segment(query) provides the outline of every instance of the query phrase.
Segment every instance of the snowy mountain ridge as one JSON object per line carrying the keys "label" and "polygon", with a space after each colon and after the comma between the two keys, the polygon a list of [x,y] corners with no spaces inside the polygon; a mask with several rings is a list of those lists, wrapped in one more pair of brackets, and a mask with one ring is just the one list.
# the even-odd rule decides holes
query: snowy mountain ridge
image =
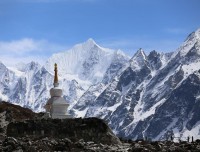
{"label": "snowy mountain ridge", "polygon": [[94,116],[99,117],[107,121],[112,129],[120,136],[135,139],[147,137],[156,140],[164,140],[170,135],[183,139],[192,134],[196,138],[200,138],[198,126],[200,121],[199,114],[196,107],[200,107],[199,94],[200,96],[200,80],[199,76],[200,68],[200,57],[199,53],[200,49],[199,36],[199,29],[191,34],[190,34],[184,43],[173,53],[168,53],[164,54],[153,51],[147,56],[142,49],[139,49],[129,62],[129,66],[114,78],[102,91],[98,96],[93,95],[91,90],[85,93],[86,95],[81,97],[78,102],[74,107],[74,112],[77,116],[88,117]]}
{"label": "snowy mountain ridge", "polygon": [[98,117],[104,119],[116,133],[120,136],[133,139],[139,139],[147,137],[156,140],[165,140],[169,135],[182,138],[183,139],[189,135],[193,135],[195,138],[200,138],[200,130],[199,126],[200,120],[199,116],[200,100],[200,45],[200,29],[190,34],[180,47],[175,52],[169,53],[159,53],[154,50],[147,55],[140,48],[131,59],[120,51],[103,48],[90,39],[84,43],[75,45],[72,49],[52,55],[43,67],[34,62],[27,65],[17,65],[17,69],[8,68],[0,63],[0,83],[0,98],[30,108],[36,111],[41,111],[49,96],[49,91],[52,86],[54,70],[53,72],[54,63],[58,63],[60,86],[64,91],[64,96],[70,103],[70,113],[75,117]]}
{"label": "snowy mountain ridge", "polygon": [[[117,70],[129,60],[129,57],[125,55],[122,51],[118,50],[114,50],[101,47],[92,39],[88,39],[86,42],[76,45],[71,49],[60,53],[54,54],[49,58],[44,66],[42,66],[35,62],[31,62],[27,64],[21,63],[16,64],[16,67],[9,67],[7,68],[3,63],[1,69],[4,74],[7,70],[8,76],[12,74],[12,80],[10,76],[6,79],[13,85],[7,83],[3,83],[6,78],[5,73],[2,77],[1,81],[3,86],[2,94],[0,97],[5,100],[28,107],[37,111],[43,110],[43,107],[49,97],[49,91],[53,84],[54,67],[54,63],[58,63],[59,73],[60,86],[64,91],[64,97],[71,103],[70,108],[74,105],[83,94],[91,85],[95,85],[99,83],[103,80],[106,82],[110,81]],[[114,64],[117,64],[116,69],[110,69],[108,68]],[[106,72],[108,73],[104,79],[104,77]]]}
{"label": "snowy mountain ridge", "polygon": [[[44,67],[50,72],[53,73],[53,68],[54,63],[57,63],[59,68],[59,76],[67,78],[72,79],[76,78],[77,81],[82,84],[82,86],[86,85],[85,89],[87,89],[90,85],[95,84],[101,81],[108,67],[114,59],[116,56],[120,56],[126,60],[130,58],[127,56],[122,52],[100,47],[93,39],[89,39],[84,43],[75,45],[73,48],[67,51],[55,54],[50,57]],[[84,83],[87,82],[87,84]]]}

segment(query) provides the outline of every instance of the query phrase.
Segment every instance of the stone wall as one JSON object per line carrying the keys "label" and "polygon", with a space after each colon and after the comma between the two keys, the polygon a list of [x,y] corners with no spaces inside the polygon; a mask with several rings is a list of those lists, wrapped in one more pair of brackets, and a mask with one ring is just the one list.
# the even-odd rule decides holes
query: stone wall
{"label": "stone wall", "polygon": [[92,141],[96,143],[109,144],[119,144],[121,143],[119,139],[115,136],[111,130],[106,124],[103,120],[96,118],[76,118],[74,119],[40,119],[20,121],[16,122],[12,122],[8,125],[7,130],[7,136],[14,137],[21,137],[25,136],[36,137],[45,137],[64,138],[68,138],[75,141],[78,140],[82,139],[87,142],[88,141]]}

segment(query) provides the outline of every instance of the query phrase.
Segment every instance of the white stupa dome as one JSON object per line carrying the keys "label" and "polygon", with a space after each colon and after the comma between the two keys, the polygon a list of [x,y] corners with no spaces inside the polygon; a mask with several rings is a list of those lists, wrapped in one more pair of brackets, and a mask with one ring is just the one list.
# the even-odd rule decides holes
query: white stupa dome
{"label": "white stupa dome", "polygon": [[51,98],[48,100],[45,106],[46,112],[50,114],[48,115],[52,118],[56,118],[61,119],[68,118],[71,116],[67,114],[67,110],[69,105],[66,100],[62,97],[62,92],[64,91],[58,87],[59,85],[58,81],[57,68],[57,64],[55,64],[55,70],[54,68],[55,73],[54,80],[54,88],[51,88],[50,91]]}

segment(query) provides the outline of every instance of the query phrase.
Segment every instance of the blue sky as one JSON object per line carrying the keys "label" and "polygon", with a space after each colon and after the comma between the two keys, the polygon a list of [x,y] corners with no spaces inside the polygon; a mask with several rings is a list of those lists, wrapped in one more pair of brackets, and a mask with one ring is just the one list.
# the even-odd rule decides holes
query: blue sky
{"label": "blue sky", "polygon": [[22,61],[27,62],[31,60],[36,60],[43,63],[51,54],[65,50],[71,47],[75,44],[83,42],[92,37],[100,46],[116,49],[120,49],[129,55],[132,56],[138,48],[143,48],[147,53],[152,50],[156,50],[165,52],[174,51],[186,38],[188,34],[200,27],[200,0],[0,0],[0,61],[3,61],[7,65]]}

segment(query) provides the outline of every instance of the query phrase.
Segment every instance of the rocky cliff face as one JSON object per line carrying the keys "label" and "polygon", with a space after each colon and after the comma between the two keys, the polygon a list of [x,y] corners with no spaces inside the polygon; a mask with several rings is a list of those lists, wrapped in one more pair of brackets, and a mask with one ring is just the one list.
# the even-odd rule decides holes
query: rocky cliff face
{"label": "rocky cliff face", "polygon": [[79,141],[77,140],[82,139],[86,142],[92,141],[95,143],[99,143],[111,145],[112,144],[121,144],[120,140],[115,136],[111,130],[106,124],[103,120],[96,118],[77,118],[73,119],[40,119],[12,122],[8,124],[7,129],[6,135],[10,137],[20,137],[29,136],[30,138],[41,137],[65,138],[67,138],[74,141]]}

